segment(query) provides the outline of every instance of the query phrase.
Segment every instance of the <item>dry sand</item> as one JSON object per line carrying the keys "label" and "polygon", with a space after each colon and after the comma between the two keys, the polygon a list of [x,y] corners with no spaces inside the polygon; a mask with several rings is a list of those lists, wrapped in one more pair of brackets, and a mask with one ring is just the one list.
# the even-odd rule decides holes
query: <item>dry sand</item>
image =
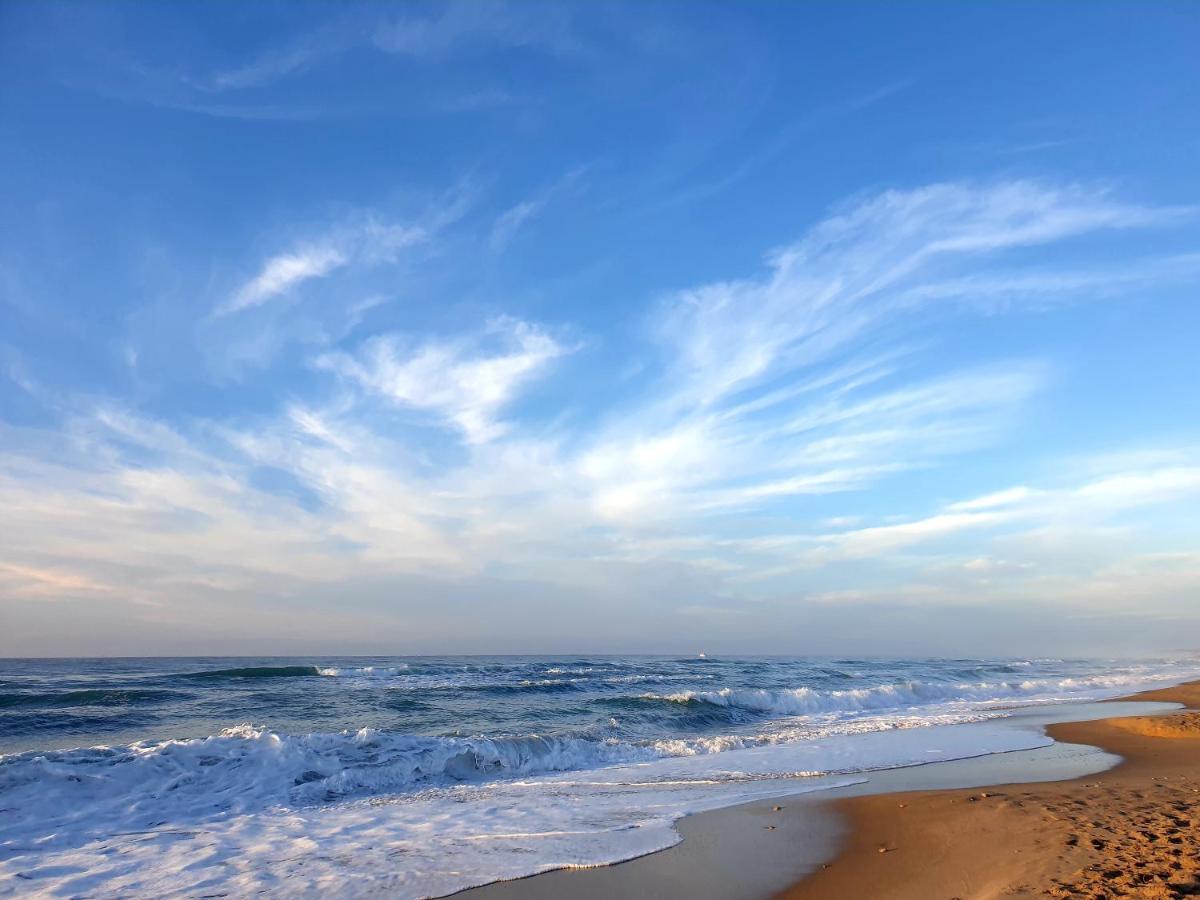
{"label": "dry sand", "polygon": [[[1109,771],[1074,781],[1007,785],[972,791],[933,791],[858,797],[836,801],[833,807],[848,819],[851,838],[833,862],[780,895],[791,900],[882,898],[937,900],[1010,897],[1169,898],[1200,895],[1200,714],[1178,714],[1055,725],[1047,730],[1058,741],[1099,746],[1124,757],[1124,762]],[[1200,682],[1138,695],[1138,700],[1162,700],[1200,708]]]}

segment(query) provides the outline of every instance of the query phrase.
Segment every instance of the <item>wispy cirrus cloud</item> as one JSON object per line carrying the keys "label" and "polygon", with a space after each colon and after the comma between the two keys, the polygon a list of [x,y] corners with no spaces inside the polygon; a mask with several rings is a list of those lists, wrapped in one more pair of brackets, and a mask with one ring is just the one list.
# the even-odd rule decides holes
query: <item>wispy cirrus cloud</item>
{"label": "wispy cirrus cloud", "polygon": [[860,380],[864,370],[851,366],[814,395],[798,392],[759,407],[752,400],[720,411],[687,415],[670,430],[628,437],[620,429],[589,449],[580,461],[580,471],[595,484],[597,506],[613,517],[637,520],[754,509],[786,499],[858,490],[893,474],[924,467],[991,441],[1006,421],[1045,385],[1044,366],[1014,361],[1003,370],[962,371],[924,383],[884,389],[870,379]]}
{"label": "wispy cirrus cloud", "polygon": [[[1103,297],[1117,297],[1135,288],[1149,284],[1161,285],[1182,283],[1195,279],[1200,272],[1200,254],[1182,254],[1123,261],[1120,265],[1100,265],[1086,270],[1060,269],[1010,272],[998,271],[927,283],[902,292],[897,300],[899,305],[920,305],[932,302],[966,303],[979,310],[1001,312],[1010,305],[1025,308],[1060,304]],[[1164,212],[1165,218],[1190,216],[1192,210],[1182,208]]]}
{"label": "wispy cirrus cloud", "polygon": [[301,74],[344,53],[363,41],[361,24],[356,22],[353,17],[343,16],[310,31],[298,34],[281,43],[265,48],[249,59],[235,66],[218,70],[206,77],[190,80],[193,85],[207,92],[235,91],[263,87],[284,78]]}
{"label": "wispy cirrus cloud", "polygon": [[425,15],[407,13],[387,17],[378,22],[371,31],[372,45],[385,52],[425,60],[441,59],[451,54],[482,46],[538,50],[560,56],[572,56],[582,51],[582,43],[573,26],[571,10],[563,7],[542,5],[538,6],[484,0],[484,2],[440,4]]}
{"label": "wispy cirrus cloud", "polygon": [[842,117],[852,115],[884,101],[911,88],[914,83],[910,78],[886,84],[860,95],[815,110],[776,130],[772,136],[758,145],[754,151],[725,174],[708,181],[693,184],[671,193],[656,205],[666,207],[689,204],[715,196],[750,178],[754,173],[771,163],[800,141],[805,136]]}
{"label": "wispy cirrus cloud", "polygon": [[662,340],[676,355],[681,389],[699,403],[713,403],[764,378],[827,358],[896,314],[900,297],[909,310],[926,282],[942,283],[948,271],[969,264],[975,269],[999,251],[1047,244],[1087,233],[1171,224],[1190,210],[1148,208],[1117,201],[1105,191],[1078,186],[1054,187],[1021,181],[989,185],[941,184],[910,191],[890,191],[847,207],[818,224],[804,238],[772,255],[769,276],[707,285],[677,294],[664,308],[658,325]]}
{"label": "wispy cirrus cloud", "polygon": [[187,81],[203,92],[239,91],[266,87],[283,79],[301,76],[353,50],[367,49],[417,62],[433,63],[474,52],[525,50],[567,59],[583,52],[584,43],[575,28],[571,11],[562,7],[483,0],[476,2],[427,5],[411,4],[402,8],[374,7],[368,13],[358,10],[336,16],[318,26],[264,48],[242,63]]}
{"label": "wispy cirrus cloud", "polygon": [[322,277],[347,264],[348,259],[341,251],[330,245],[317,245],[278,255],[267,260],[258,274],[239,288],[227,302],[217,308],[218,314],[231,314],[259,305],[284,294],[294,287],[308,280]]}
{"label": "wispy cirrus cloud", "polygon": [[241,312],[283,297],[306,282],[322,279],[340,269],[354,265],[373,266],[394,263],[403,251],[428,241],[431,235],[431,227],[386,221],[372,214],[361,221],[341,225],[312,241],[299,244],[296,248],[270,257],[264,261],[258,273],[240,286],[224,301],[215,308],[214,315],[223,316]]}
{"label": "wispy cirrus cloud", "polygon": [[519,231],[540,215],[557,198],[575,187],[586,170],[586,167],[578,167],[571,170],[534,194],[534,195],[507,208],[494,220],[489,236],[489,245],[493,251],[503,250],[512,241]]}

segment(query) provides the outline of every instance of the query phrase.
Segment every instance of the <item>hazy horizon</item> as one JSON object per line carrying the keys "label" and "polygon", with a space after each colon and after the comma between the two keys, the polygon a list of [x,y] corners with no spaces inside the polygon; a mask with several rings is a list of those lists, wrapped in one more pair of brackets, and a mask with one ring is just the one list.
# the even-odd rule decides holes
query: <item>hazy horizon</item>
{"label": "hazy horizon", "polygon": [[1200,626],[1200,303],[1200,131],[1195,120],[1199,18],[1189,4],[648,4],[464,3],[383,5],[77,4],[51,2],[0,7],[0,190],[0,656],[599,654],[906,656],[1149,656],[1191,641]]}

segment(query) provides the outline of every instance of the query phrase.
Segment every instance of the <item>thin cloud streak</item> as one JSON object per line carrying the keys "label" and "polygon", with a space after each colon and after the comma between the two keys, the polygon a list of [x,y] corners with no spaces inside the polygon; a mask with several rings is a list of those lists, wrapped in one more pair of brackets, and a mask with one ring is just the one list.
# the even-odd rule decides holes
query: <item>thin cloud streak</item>
{"label": "thin cloud streak", "polygon": [[[391,223],[369,214],[364,221],[341,225],[318,240],[269,258],[264,262],[258,274],[239,287],[229,298],[214,309],[214,316],[218,317],[235,314],[285,296],[306,282],[324,278],[338,270],[353,265],[373,266],[394,263],[403,251],[428,241],[432,232],[426,226]],[[454,213],[448,210],[438,215],[448,221],[453,219]]]}
{"label": "thin cloud streak", "polygon": [[586,171],[586,167],[576,167],[528,199],[521,201],[508,208],[497,217],[492,227],[489,237],[489,247],[494,252],[499,252],[505,249],[522,229],[544,212],[548,206],[562,195],[575,187]]}
{"label": "thin cloud streak", "polygon": [[347,263],[347,258],[334,248],[326,246],[309,248],[277,256],[267,260],[259,274],[240,288],[231,299],[216,311],[221,315],[235,313],[263,303],[310,279],[320,278]]}
{"label": "thin cloud streak", "polygon": [[433,7],[428,14],[412,12],[417,5],[400,14],[381,6],[386,14],[369,16],[357,14],[343,15],[317,28],[260,51],[244,63],[187,81],[192,87],[207,94],[266,88],[286,79],[302,76],[352,51],[370,49],[391,56],[426,64],[438,63],[473,52],[501,49],[516,49],[569,59],[584,54],[584,45],[565,10],[542,5],[536,9],[522,4],[482,0],[478,2],[451,3]]}

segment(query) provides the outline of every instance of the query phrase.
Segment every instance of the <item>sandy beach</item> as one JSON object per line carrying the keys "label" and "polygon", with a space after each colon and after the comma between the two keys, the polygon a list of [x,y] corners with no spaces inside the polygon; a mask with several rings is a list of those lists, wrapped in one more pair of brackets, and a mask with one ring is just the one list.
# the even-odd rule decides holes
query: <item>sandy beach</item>
{"label": "sandy beach", "polygon": [[[1048,897],[1181,897],[1200,892],[1200,715],[1188,712],[1166,715],[1053,725],[1048,731],[1057,741],[1098,746],[1120,755],[1124,761],[1105,773],[1065,782],[1002,785],[986,790],[920,792],[853,798],[835,804],[849,825],[849,840],[835,860],[781,895],[792,900],[859,897],[932,898]],[[1194,708],[1200,705],[1200,683],[1140,694],[1136,699],[1175,702]]]}
{"label": "sandy beach", "polygon": [[[557,871],[464,892],[481,900],[575,896],[582,898],[675,897],[895,898],[1092,897],[1179,897],[1200,893],[1200,817],[1200,715],[1186,711],[1131,716],[1140,709],[1128,702],[1092,705],[1091,714],[1109,711],[1114,717],[1048,726],[1054,747],[881,773],[860,790],[752,803],[689,817],[678,823],[683,842],[668,850],[614,866]],[[1200,681],[1128,697],[1125,701],[1168,703],[1200,708]],[[921,784],[973,784],[963,789],[897,790]]]}

